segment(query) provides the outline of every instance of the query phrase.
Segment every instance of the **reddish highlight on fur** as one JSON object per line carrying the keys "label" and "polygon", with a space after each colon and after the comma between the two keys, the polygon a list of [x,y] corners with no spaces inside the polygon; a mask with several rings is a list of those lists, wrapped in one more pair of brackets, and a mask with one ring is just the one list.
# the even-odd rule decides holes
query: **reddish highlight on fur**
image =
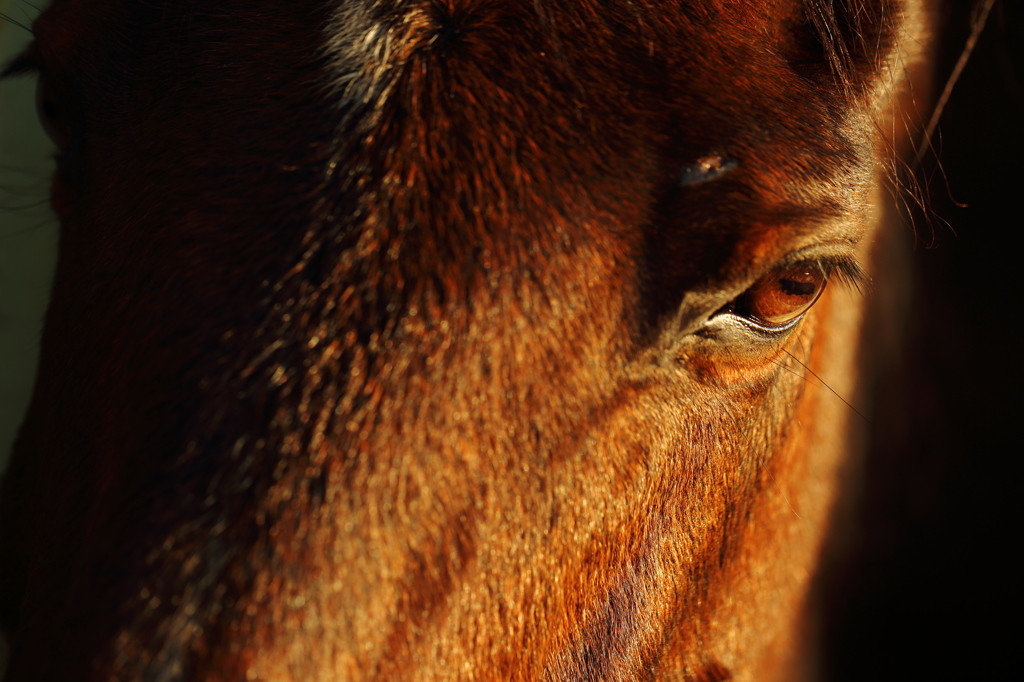
{"label": "reddish highlight on fur", "polygon": [[[10,72],[38,71],[44,123],[60,146],[53,201],[61,217],[60,255],[35,393],[0,489],[0,622],[12,645],[6,681],[55,680],[794,680],[813,677],[815,612],[811,592],[843,477],[859,438],[857,359],[863,300],[855,289],[869,263],[888,155],[906,141],[889,132],[909,75],[927,45],[927,8],[919,0],[533,0],[293,0],[192,2],[55,0],[33,25],[35,42]],[[814,291],[777,293],[779,273],[814,273]]]}

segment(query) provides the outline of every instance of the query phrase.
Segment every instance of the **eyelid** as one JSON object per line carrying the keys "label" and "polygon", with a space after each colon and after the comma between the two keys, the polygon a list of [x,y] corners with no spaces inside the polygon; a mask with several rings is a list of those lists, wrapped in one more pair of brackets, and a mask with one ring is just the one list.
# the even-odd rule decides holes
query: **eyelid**
{"label": "eyelid", "polygon": [[0,80],[23,75],[37,75],[42,73],[42,65],[33,43],[23,52],[8,63],[0,72]]}
{"label": "eyelid", "polygon": [[744,292],[759,280],[772,272],[802,264],[815,264],[822,268],[831,280],[836,279],[842,285],[860,294],[870,286],[871,278],[861,265],[858,256],[860,251],[857,247],[858,240],[847,238],[837,238],[822,242],[800,246],[789,252],[771,266],[751,276]]}
{"label": "eyelid", "polygon": [[851,256],[822,256],[815,258],[799,258],[790,263],[786,263],[780,267],[802,263],[815,263],[825,271],[829,282],[836,280],[844,286],[859,293],[863,293],[865,288],[870,284],[870,278],[860,264],[858,260]]}

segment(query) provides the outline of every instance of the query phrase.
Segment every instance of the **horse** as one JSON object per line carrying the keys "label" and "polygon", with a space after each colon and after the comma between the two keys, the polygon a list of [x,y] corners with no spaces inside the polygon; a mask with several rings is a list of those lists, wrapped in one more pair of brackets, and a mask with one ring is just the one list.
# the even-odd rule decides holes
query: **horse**
{"label": "horse", "polygon": [[6,680],[728,680],[800,679],[814,674],[814,582],[863,420],[854,407],[865,281],[885,170],[902,141],[896,133],[908,70],[927,50],[928,7],[915,0],[604,0],[307,0],[199,3],[56,0],[33,24],[34,42],[4,75],[39,74],[39,116],[58,149],[51,201],[61,220],[60,250],[35,390],[0,490],[0,621],[12,644]]}

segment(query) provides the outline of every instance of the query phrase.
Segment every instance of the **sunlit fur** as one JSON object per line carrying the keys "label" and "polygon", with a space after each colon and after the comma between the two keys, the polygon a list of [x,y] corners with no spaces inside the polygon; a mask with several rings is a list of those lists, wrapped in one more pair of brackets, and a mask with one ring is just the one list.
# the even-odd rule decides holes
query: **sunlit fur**
{"label": "sunlit fur", "polygon": [[[0,615],[14,646],[7,680],[635,680],[794,680],[813,672],[810,592],[842,468],[861,423],[840,395],[853,398],[861,298],[835,282],[794,330],[767,338],[718,310],[794,253],[866,261],[881,159],[892,151],[889,106],[919,38],[917,3],[875,0],[670,1],[300,0],[201,3],[58,0],[36,23],[36,53],[78,136],[54,185],[62,222],[61,250],[36,391],[1,490]],[[710,157],[723,172],[696,183],[693,169]]]}

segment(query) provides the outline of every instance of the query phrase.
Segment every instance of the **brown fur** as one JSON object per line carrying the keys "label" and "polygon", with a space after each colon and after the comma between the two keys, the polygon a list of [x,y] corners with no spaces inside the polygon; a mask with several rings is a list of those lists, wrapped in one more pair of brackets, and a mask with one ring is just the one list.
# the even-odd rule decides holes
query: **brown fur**
{"label": "brown fur", "polygon": [[[36,24],[36,53],[75,134],[55,185],[64,233],[37,389],[2,490],[0,607],[15,648],[7,680],[670,679],[793,679],[802,675],[805,604],[856,414],[806,378],[805,364],[841,395],[852,395],[860,300],[834,283],[795,331],[767,340],[714,314],[793,253],[863,257],[883,142],[880,138],[911,6],[869,1],[678,2],[486,1],[191,3],[57,0]],[[717,156],[730,166],[721,177],[682,182],[701,159]]]}

